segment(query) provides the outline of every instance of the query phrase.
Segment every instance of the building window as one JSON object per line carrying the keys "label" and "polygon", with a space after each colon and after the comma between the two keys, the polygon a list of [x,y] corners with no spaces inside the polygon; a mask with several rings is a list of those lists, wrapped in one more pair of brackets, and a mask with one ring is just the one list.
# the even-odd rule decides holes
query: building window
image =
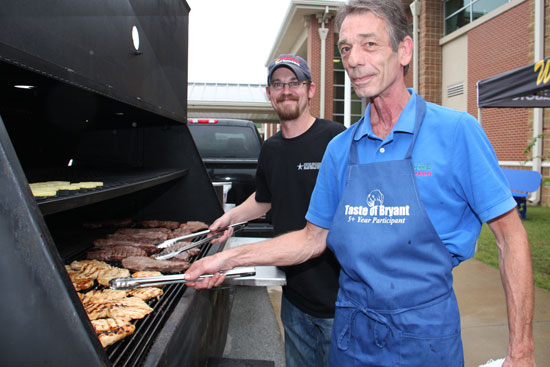
{"label": "building window", "polygon": [[[339,50],[335,44],[333,66],[334,64],[333,87],[333,120],[344,124],[345,86],[345,72]],[[357,96],[352,87],[351,96],[351,113],[350,120],[352,124],[358,121],[362,115],[362,103],[361,98]]]}
{"label": "building window", "polygon": [[450,33],[470,23],[504,4],[510,0],[445,0],[445,35]]}

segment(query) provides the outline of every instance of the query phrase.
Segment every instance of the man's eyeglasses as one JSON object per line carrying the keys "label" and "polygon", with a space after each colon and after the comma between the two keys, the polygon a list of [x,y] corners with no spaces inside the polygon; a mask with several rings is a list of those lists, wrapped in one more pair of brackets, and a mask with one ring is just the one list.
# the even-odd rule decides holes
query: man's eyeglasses
{"label": "man's eyeglasses", "polygon": [[296,81],[292,81],[284,83],[284,82],[275,81],[270,84],[270,85],[273,89],[278,91],[283,90],[286,85],[288,85],[291,90],[294,90],[298,88],[303,84],[304,84],[308,83],[304,81],[302,82]]}

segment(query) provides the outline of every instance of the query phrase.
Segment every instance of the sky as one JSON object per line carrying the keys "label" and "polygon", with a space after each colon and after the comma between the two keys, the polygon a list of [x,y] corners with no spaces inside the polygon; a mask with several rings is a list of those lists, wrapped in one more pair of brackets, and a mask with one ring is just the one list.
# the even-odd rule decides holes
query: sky
{"label": "sky", "polygon": [[191,9],[189,16],[189,45],[188,82],[236,83],[265,84],[267,77],[266,63],[287,11],[291,0],[186,0]]}

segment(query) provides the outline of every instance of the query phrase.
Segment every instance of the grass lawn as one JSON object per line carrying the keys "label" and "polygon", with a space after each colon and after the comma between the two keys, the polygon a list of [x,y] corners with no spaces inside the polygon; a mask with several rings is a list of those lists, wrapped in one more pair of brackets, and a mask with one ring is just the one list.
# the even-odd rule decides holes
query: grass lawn
{"label": "grass lawn", "polygon": [[[528,207],[525,220],[523,222],[528,234],[530,243],[533,263],[534,282],[536,286],[550,291],[550,207]],[[494,236],[486,223],[484,224],[478,241],[478,247],[475,258],[485,263],[498,268],[498,254]]]}

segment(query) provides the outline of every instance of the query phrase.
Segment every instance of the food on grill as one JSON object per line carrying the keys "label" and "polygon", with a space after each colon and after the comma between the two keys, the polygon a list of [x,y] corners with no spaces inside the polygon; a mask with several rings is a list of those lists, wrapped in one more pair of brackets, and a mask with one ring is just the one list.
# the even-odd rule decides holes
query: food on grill
{"label": "food on grill", "polygon": [[83,304],[84,303],[98,303],[98,304],[110,302],[114,300],[124,298],[128,296],[128,290],[122,290],[104,289],[102,290],[91,290],[85,293],[79,293],[79,296]]}
{"label": "food on grill", "polygon": [[122,265],[126,268],[135,271],[159,271],[165,273],[178,273],[182,272],[190,267],[190,263],[187,261],[159,260],[148,257],[133,256],[122,260]]}
{"label": "food on grill", "polygon": [[141,288],[138,288],[132,289],[128,291],[128,295],[131,296],[139,298],[145,301],[152,298],[156,298],[160,297],[163,293],[162,289],[155,287],[145,287]]}
{"label": "food on grill", "polygon": [[94,284],[94,280],[90,278],[78,271],[72,269],[68,266],[66,266],[66,269],[71,281],[73,284],[74,288],[78,291],[85,290],[91,288]]}
{"label": "food on grill", "polygon": [[145,237],[149,236],[152,234],[162,233],[165,236],[163,240],[167,239],[170,234],[171,234],[171,230],[166,228],[118,228],[115,233],[124,234],[137,235]]}
{"label": "food on grill", "polygon": [[94,189],[103,187],[103,182],[80,182],[78,183],[81,189]]}
{"label": "food on grill", "polygon": [[131,334],[135,331],[135,326],[128,319],[112,318],[108,318],[104,319],[100,319],[91,321],[100,342],[104,348],[115,343],[120,340]]}
{"label": "food on grill", "polygon": [[94,241],[94,244],[109,243],[109,242],[122,241],[136,243],[136,244],[151,245],[158,243],[162,241],[165,235],[161,233],[157,234],[148,234],[144,236],[137,234],[124,234],[117,233],[113,234],[108,234],[106,239],[99,239]]}
{"label": "food on grill", "polygon": [[57,194],[57,190],[53,188],[44,187],[32,188],[31,186],[31,190],[34,197],[40,198],[55,197]]}
{"label": "food on grill", "polygon": [[90,264],[95,266],[96,267],[104,269],[109,269],[111,266],[103,261],[95,260],[76,260],[72,262],[71,261],[70,268],[74,270],[80,270],[86,265]]}
{"label": "food on grill", "polygon": [[113,246],[105,248],[99,249],[87,253],[87,259],[94,259],[106,261],[121,261],[125,258],[131,256],[147,256],[148,254],[146,251],[138,247],[130,246]]}
{"label": "food on grill", "polygon": [[[155,244],[161,242],[160,240],[142,239],[136,237],[135,239],[123,239],[115,238],[113,234],[113,236],[105,239],[98,239],[93,242],[95,248],[102,249],[123,246],[129,246],[139,248],[144,251],[149,255],[159,251]],[[119,236],[124,236],[123,234]]]}
{"label": "food on grill", "polygon": [[112,317],[113,318],[118,318],[141,319],[154,310],[146,303],[146,302],[139,298],[135,297],[125,297],[127,298],[116,299],[106,302],[101,303],[91,302],[83,303],[85,309],[90,320],[93,320]]}
{"label": "food on grill", "polygon": [[179,237],[193,233],[186,227],[183,226],[173,230],[171,235],[170,238],[174,238]]}
{"label": "food on grill", "polygon": [[179,222],[175,221],[171,221],[151,220],[145,220],[140,223],[142,227],[149,228],[165,228],[173,230],[179,228],[181,224]]}
{"label": "food on grill", "polygon": [[58,194],[61,195],[67,195],[71,194],[78,193],[80,189],[81,188],[79,184],[65,184],[67,185],[62,185],[58,186]]}
{"label": "food on grill", "polygon": [[199,221],[188,221],[180,226],[180,228],[183,227],[190,231],[192,233],[197,232],[201,230],[205,230],[209,228],[207,224],[203,222]]}
{"label": "food on grill", "polygon": [[134,278],[141,277],[149,277],[158,276],[162,276],[162,273],[158,271],[137,271],[132,274],[132,277],[136,277]]}
{"label": "food on grill", "polygon": [[102,285],[107,287],[110,285],[110,281],[115,278],[128,277],[130,276],[130,271],[127,269],[112,267],[112,268],[105,270],[101,271],[98,276],[97,279],[98,283]]}

